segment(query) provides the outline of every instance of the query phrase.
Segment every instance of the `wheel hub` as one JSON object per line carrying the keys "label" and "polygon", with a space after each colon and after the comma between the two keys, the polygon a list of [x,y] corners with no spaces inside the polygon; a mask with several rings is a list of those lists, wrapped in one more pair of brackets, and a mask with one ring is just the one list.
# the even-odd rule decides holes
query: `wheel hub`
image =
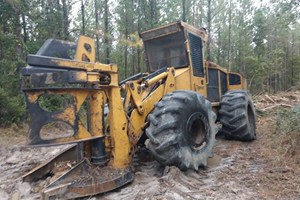
{"label": "wheel hub", "polygon": [[188,140],[192,145],[193,147],[197,148],[201,146],[206,141],[207,131],[206,120],[202,114],[198,112],[197,113],[193,113],[190,117],[187,122],[187,126]]}

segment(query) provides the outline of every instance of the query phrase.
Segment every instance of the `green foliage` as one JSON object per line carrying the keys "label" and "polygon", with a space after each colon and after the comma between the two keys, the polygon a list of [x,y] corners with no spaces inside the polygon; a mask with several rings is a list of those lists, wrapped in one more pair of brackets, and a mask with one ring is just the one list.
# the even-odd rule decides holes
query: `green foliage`
{"label": "green foliage", "polygon": [[279,152],[282,156],[282,159],[286,160],[289,158],[293,158],[291,159],[295,161],[295,163],[298,163],[300,158],[300,147],[299,149],[300,141],[300,106],[296,106],[291,109],[285,109],[279,110],[276,114],[276,128],[275,133],[272,138],[273,143],[272,147],[275,151]]}
{"label": "green foliage", "polygon": [[262,9],[260,9],[256,11],[254,15],[254,24],[253,22],[254,28],[254,34],[253,41],[255,44],[254,50],[256,54],[259,58],[264,55],[265,47],[266,33],[266,18],[264,14],[264,10]]}
{"label": "green foliage", "polygon": [[12,123],[16,123],[20,122],[21,119],[24,114],[25,110],[25,108],[22,96],[20,94],[13,96],[6,90],[2,88],[0,88],[0,125],[3,126],[9,125]]}
{"label": "green foliage", "polygon": [[26,66],[25,58],[27,53],[36,53],[46,39],[50,38],[67,39],[69,38],[68,26],[69,26],[70,2],[65,0],[59,1],[40,1],[19,0],[15,1],[0,1],[0,87],[0,126],[6,125],[20,121],[25,112],[23,97],[20,90],[20,69]]}
{"label": "green foliage", "polygon": [[250,89],[254,92],[257,92],[262,91],[262,88],[265,88],[266,82],[265,78],[267,75],[268,67],[267,69],[267,64],[264,62],[259,60],[257,57],[253,56],[248,56],[245,58],[245,62],[246,68],[244,74],[245,72],[246,77],[248,77],[248,85]]}
{"label": "green foliage", "polygon": [[20,67],[24,66],[25,62],[20,59],[16,51],[16,48],[19,44],[18,38],[12,34],[5,34],[2,32],[0,32],[0,93],[0,126],[5,126],[10,124],[19,122],[24,114],[25,110],[24,102],[23,97],[20,91],[19,80],[19,71]]}
{"label": "green foliage", "polygon": [[292,86],[296,85],[296,84],[300,85],[300,57],[298,56],[292,56],[289,61],[289,66],[291,66],[291,77],[289,79],[291,87]]}
{"label": "green foliage", "polygon": [[292,132],[294,132],[298,134],[299,136],[298,140],[300,140],[300,106],[298,106],[291,109],[285,109],[279,110],[276,114],[276,134],[288,134]]}
{"label": "green foliage", "polygon": [[74,104],[74,98],[70,95],[60,95],[48,94],[50,95],[45,94],[39,98],[39,101],[40,107],[49,112],[53,112],[62,111],[67,107]]}

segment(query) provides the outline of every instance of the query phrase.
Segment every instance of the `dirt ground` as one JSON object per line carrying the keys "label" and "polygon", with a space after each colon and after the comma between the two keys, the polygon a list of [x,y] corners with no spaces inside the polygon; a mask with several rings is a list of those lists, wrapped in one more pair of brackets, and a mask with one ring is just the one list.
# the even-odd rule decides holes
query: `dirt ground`
{"label": "dirt ground", "polygon": [[[261,95],[254,98],[258,111],[257,128],[257,140],[250,142],[229,141],[218,137],[217,142],[214,148],[214,157],[209,159],[209,165],[207,169],[203,169],[198,171],[189,171],[183,172],[175,167],[163,167],[151,157],[146,150],[141,151],[134,159],[135,180],[131,183],[117,190],[85,199],[138,199],[155,199],[159,200],[168,199],[267,199],[300,199],[300,162],[288,155],[285,157],[278,154],[277,147],[272,146],[272,140],[275,130],[275,110],[284,107],[292,107],[296,105],[300,105],[300,92],[295,92],[278,96]],[[22,183],[21,176],[40,163],[52,157],[66,147],[56,147],[28,148],[24,147],[26,139],[25,134],[16,128],[11,130],[4,129],[0,129],[1,135],[0,146],[0,200],[13,199],[39,199],[39,192],[47,181],[43,181],[35,184]]]}

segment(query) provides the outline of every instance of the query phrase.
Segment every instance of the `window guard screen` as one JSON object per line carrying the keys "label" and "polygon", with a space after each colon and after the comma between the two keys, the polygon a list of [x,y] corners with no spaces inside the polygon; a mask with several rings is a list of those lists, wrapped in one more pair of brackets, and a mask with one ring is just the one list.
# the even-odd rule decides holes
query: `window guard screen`
{"label": "window guard screen", "polygon": [[150,71],[155,71],[158,69],[166,67],[176,67],[174,68],[188,66],[188,62],[185,42],[184,35],[183,31],[179,31],[179,32],[161,37],[145,41],[145,46],[147,53],[147,58]]}
{"label": "window guard screen", "polygon": [[201,37],[199,37],[191,33],[188,33],[188,35],[190,43],[191,56],[192,60],[193,72],[194,76],[201,77],[205,76],[204,75],[203,61],[202,46],[202,41]]}

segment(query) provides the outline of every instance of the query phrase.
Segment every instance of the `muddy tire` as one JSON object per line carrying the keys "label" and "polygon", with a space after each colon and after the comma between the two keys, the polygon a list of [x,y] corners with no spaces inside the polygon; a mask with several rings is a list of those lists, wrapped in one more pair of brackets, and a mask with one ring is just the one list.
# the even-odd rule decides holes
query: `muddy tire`
{"label": "muddy tire", "polygon": [[220,104],[219,117],[218,115],[219,120],[222,125],[220,132],[225,135],[225,139],[244,141],[250,141],[256,139],[256,116],[254,106],[250,95],[247,91],[239,90],[234,91],[230,91],[223,95]]}
{"label": "muddy tire", "polygon": [[197,170],[200,167],[206,167],[208,157],[212,155],[212,149],[215,142],[215,136],[217,132],[217,128],[215,124],[216,116],[213,112],[210,102],[198,93],[191,91],[175,91],[175,92],[167,94],[161,101],[156,104],[154,110],[148,117],[149,125],[146,130],[146,134],[150,140],[145,144],[157,161],[164,165],[171,165],[179,167],[181,170],[185,170],[189,168]]}

